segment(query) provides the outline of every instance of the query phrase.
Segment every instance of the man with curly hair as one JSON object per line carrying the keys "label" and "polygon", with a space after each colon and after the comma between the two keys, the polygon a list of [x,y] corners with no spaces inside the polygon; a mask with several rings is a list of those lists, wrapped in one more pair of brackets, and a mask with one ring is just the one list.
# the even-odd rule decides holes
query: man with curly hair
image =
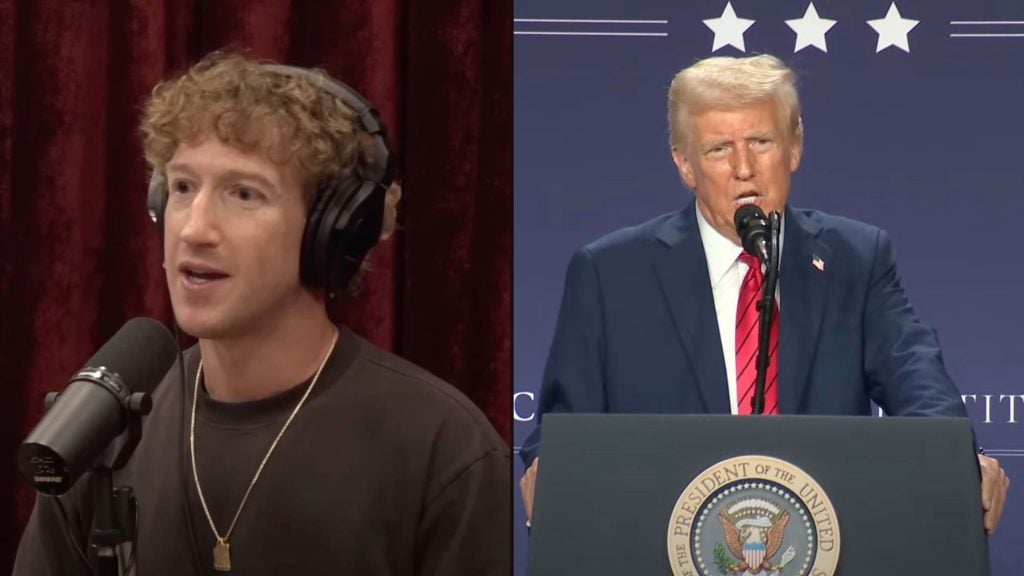
{"label": "man with curly hair", "polygon": [[[325,305],[332,291],[348,288],[367,248],[393,230],[399,188],[391,186],[383,140],[366,125],[373,123],[325,73],[260,64],[237,55],[214,54],[155,89],[147,104],[142,127],[146,157],[154,172],[149,203],[163,235],[164,265],[176,323],[198,341],[157,387],[141,442],[127,467],[114,475],[114,485],[132,486],[140,504],[136,543],[123,554],[134,558],[136,573],[148,576],[235,572],[239,574],[484,575],[510,572],[510,455],[507,447],[481,412],[457,390],[418,367],[376,347],[329,319]],[[19,548],[14,574],[91,574],[98,563],[88,544],[93,515],[89,473],[61,500],[39,497]],[[325,217],[350,218],[345,233],[319,225]],[[368,233],[372,236],[363,250],[349,246]],[[379,181],[365,190],[351,182]]]}

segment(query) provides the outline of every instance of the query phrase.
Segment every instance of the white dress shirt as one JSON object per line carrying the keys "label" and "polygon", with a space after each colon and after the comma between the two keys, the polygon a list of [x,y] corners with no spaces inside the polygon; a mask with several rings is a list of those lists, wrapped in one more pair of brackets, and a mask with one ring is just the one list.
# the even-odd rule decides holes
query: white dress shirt
{"label": "white dress shirt", "polygon": [[[716,230],[707,222],[698,206],[696,212],[699,231],[704,249],[714,301],[727,377],[731,414],[738,414],[738,397],[736,383],[735,340],[735,323],[741,285],[749,267],[738,259],[742,252],[742,248]],[[780,269],[785,225],[784,216],[780,224]],[[781,309],[780,287],[776,286],[776,301]],[[780,321],[780,317],[776,316],[776,322]]]}

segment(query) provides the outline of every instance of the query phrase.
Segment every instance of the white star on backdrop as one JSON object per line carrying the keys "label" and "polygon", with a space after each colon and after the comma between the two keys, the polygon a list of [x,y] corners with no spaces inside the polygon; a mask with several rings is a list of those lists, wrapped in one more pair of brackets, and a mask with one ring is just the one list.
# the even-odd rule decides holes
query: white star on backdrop
{"label": "white star on backdrop", "polygon": [[876,49],[876,53],[890,46],[895,46],[909,53],[909,45],[908,34],[920,22],[916,20],[903,19],[896,5],[893,1],[884,19],[868,20],[867,24],[873,28],[879,35]]}
{"label": "white star on backdrop", "polygon": [[720,18],[702,20],[714,33],[714,39],[712,53],[725,46],[730,45],[745,53],[745,48],[743,36],[744,32],[754,24],[755,20],[738,18],[729,1],[726,5]]}
{"label": "white star on backdrop", "polygon": [[797,34],[794,53],[808,46],[813,46],[827,53],[827,47],[825,35],[837,22],[833,20],[820,18],[813,3],[810,2],[802,18],[786,20],[786,24]]}

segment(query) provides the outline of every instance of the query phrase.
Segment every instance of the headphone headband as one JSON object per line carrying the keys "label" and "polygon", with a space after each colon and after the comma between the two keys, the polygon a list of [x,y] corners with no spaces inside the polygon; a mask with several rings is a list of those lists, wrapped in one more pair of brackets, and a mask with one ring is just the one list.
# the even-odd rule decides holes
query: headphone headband
{"label": "headphone headband", "polygon": [[369,101],[356,91],[342,82],[320,73],[304,68],[278,64],[264,64],[263,68],[290,76],[303,78],[334,96],[341,101],[356,114],[361,130],[374,137],[374,152],[361,169],[366,179],[381,182],[387,181],[388,187],[393,176],[393,172],[385,140],[386,134],[378,112]]}

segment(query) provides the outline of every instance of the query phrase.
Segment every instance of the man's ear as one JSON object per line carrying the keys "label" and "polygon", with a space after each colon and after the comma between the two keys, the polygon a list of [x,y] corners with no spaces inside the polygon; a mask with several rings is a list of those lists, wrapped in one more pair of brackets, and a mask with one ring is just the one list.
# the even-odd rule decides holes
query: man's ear
{"label": "man's ear", "polygon": [[796,171],[800,163],[802,156],[802,151],[803,149],[802,144],[791,144],[790,149],[790,167],[791,173]]}
{"label": "man's ear", "polygon": [[695,189],[696,183],[692,165],[684,152],[679,147],[673,146],[672,151],[673,160],[684,183],[691,189]]}

